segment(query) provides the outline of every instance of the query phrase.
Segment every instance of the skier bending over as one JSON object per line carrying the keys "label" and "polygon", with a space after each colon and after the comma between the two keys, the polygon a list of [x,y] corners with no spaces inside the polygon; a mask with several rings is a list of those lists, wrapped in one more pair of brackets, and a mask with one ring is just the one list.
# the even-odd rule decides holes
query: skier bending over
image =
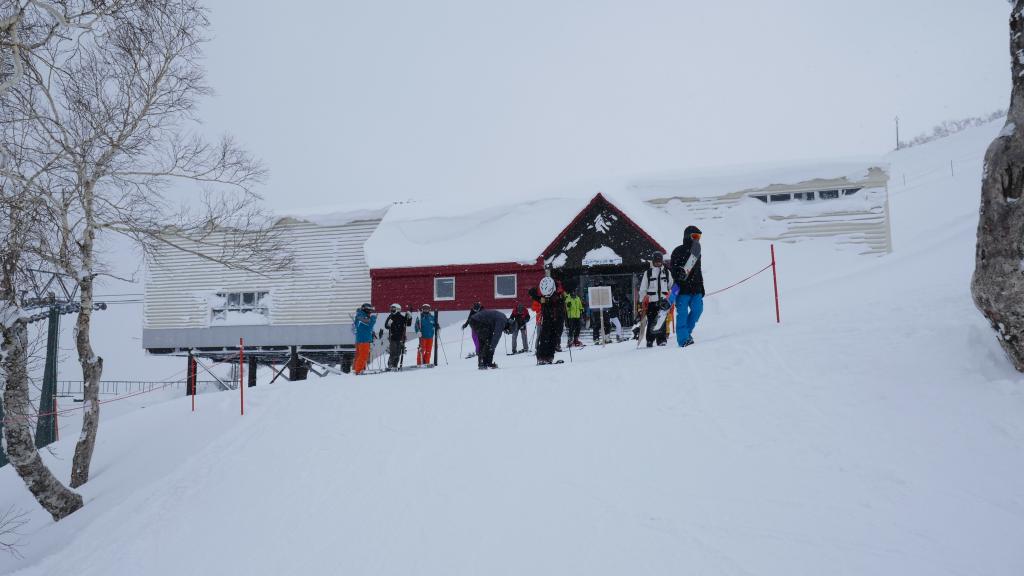
{"label": "skier bending over", "polygon": [[[478,355],[478,369],[498,368],[493,361],[493,356],[503,332],[507,329],[511,332],[509,319],[502,313],[496,310],[481,310],[472,316],[468,321],[480,344]],[[514,321],[511,321],[511,326],[514,326]]]}
{"label": "skier bending over", "polygon": [[666,325],[663,314],[659,325],[659,316],[662,311],[658,305],[663,301],[670,304],[669,297],[673,282],[673,275],[664,265],[664,256],[659,253],[654,255],[649,269],[642,279],[639,290],[643,297],[643,310],[647,318],[646,327],[646,336],[647,347],[651,347],[656,342],[658,346],[665,346],[667,339]]}
{"label": "skier bending over", "polygon": [[550,292],[546,295],[537,287],[531,288],[529,292],[532,299],[540,305],[540,311],[538,316],[540,324],[540,334],[536,347],[537,365],[553,364],[556,350],[558,346],[563,327],[565,315],[565,305],[562,291],[558,289],[552,279]]}
{"label": "skier bending over", "polygon": [[385,322],[384,328],[388,330],[389,336],[389,353],[388,366],[387,370],[396,370],[404,354],[406,339],[406,328],[412,324],[412,317],[407,313],[403,313],[399,304],[392,304],[390,308],[390,313]]}
{"label": "skier bending over", "polygon": [[438,320],[438,312],[432,312],[430,304],[422,304],[419,317],[416,319],[415,330],[420,334],[419,345],[417,355],[417,365],[430,365],[434,339],[436,331],[439,327]]}
{"label": "skier bending over", "polygon": [[692,333],[703,311],[703,298],[705,294],[701,265],[701,248],[700,239],[702,235],[700,228],[691,225],[684,230],[684,243],[673,250],[671,258],[672,272],[676,279],[673,291],[679,290],[675,298],[676,312],[676,330],[677,342],[680,348],[694,344]]}
{"label": "skier bending over", "polygon": [[370,349],[373,338],[373,331],[377,317],[370,303],[364,303],[356,312],[353,322],[353,328],[356,338],[356,353],[353,368],[356,375],[361,374],[366,368],[370,355]]}
{"label": "skier bending over", "polygon": [[[463,331],[470,325],[470,321],[475,314],[483,309],[483,308],[480,302],[475,302],[469,312],[468,316],[462,327]],[[474,353],[466,358],[470,357],[473,355],[479,355],[480,349],[480,343],[476,334],[476,333],[471,330],[472,339],[474,344]]]}

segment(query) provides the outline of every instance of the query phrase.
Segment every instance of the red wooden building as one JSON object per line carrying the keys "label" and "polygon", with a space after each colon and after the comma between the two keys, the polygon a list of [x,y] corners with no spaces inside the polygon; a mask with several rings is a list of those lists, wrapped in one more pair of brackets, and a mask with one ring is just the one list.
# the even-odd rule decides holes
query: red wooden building
{"label": "red wooden building", "polygon": [[[373,304],[379,311],[394,303],[416,308],[426,303],[443,312],[465,312],[477,301],[486,308],[510,310],[516,303],[530,304],[529,290],[544,276],[546,268],[569,289],[584,288],[590,285],[612,285],[618,299],[634,303],[640,275],[656,252],[665,253],[665,248],[625,212],[600,193],[590,199],[548,199],[495,208],[465,209],[457,214],[439,207],[429,212],[414,204],[392,208],[365,246],[371,279]],[[636,207],[651,219],[648,207]],[[443,323],[454,320],[443,314]]]}

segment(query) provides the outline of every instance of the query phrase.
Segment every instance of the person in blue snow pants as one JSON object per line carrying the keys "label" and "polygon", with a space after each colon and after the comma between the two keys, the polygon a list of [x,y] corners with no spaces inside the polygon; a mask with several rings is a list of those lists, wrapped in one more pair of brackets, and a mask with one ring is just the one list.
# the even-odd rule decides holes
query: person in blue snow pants
{"label": "person in blue snow pants", "polygon": [[672,290],[673,300],[676,307],[676,330],[677,342],[680,348],[694,344],[692,333],[703,311],[703,300],[705,293],[703,280],[700,241],[702,234],[701,230],[695,226],[688,226],[684,232],[684,242],[674,250],[671,256],[671,270],[675,283]]}
{"label": "person in blue snow pants", "polygon": [[693,331],[703,311],[703,294],[683,294],[681,293],[677,295],[675,302],[677,318],[676,319],[676,331],[677,342],[680,347],[687,345],[687,342],[691,341]]}

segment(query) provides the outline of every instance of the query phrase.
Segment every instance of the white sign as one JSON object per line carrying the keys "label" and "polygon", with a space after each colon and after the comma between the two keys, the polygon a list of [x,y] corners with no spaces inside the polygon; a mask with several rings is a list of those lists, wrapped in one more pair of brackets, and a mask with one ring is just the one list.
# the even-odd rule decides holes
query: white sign
{"label": "white sign", "polygon": [[610,286],[600,286],[596,287],[588,287],[588,295],[589,307],[592,309],[604,309],[611,308],[612,304],[612,290]]}

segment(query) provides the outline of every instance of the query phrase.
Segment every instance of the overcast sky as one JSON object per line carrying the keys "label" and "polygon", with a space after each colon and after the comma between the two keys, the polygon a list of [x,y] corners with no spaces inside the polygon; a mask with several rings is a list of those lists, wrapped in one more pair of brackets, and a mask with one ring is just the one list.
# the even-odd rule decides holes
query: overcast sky
{"label": "overcast sky", "polygon": [[209,80],[217,92],[201,112],[210,131],[229,131],[267,163],[272,175],[263,192],[273,208],[411,198],[480,196],[504,199],[608,177],[726,165],[883,154],[894,146],[894,116],[900,116],[905,138],[927,130],[942,120],[984,114],[1006,106],[1010,95],[1006,0],[763,0],[701,1],[415,0],[248,2],[209,0],[214,38],[207,48]]}

